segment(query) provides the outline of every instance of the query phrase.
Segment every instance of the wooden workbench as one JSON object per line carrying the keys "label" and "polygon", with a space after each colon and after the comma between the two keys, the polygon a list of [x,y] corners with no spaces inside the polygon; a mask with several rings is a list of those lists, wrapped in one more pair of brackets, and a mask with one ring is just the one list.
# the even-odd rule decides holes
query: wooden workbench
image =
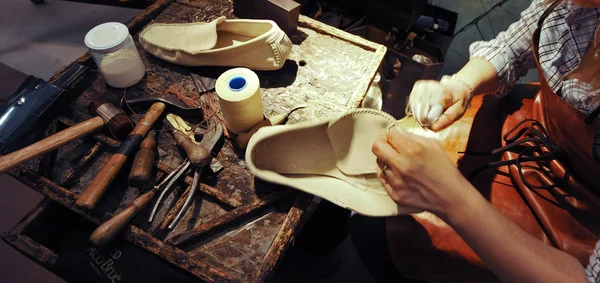
{"label": "wooden workbench", "polygon": [[[225,169],[217,175],[204,179],[201,192],[179,225],[172,232],[165,228],[172,218],[173,208],[181,205],[181,196],[188,193],[190,178],[180,184],[168,197],[156,219],[151,224],[146,221],[149,210],[143,211],[125,231],[123,239],[194,277],[207,281],[267,281],[290,243],[312,197],[286,188],[256,180],[246,168],[242,150],[226,139],[217,156]],[[384,47],[301,16],[298,32],[290,36],[294,45],[290,56],[281,70],[257,73],[261,82],[265,115],[272,116],[304,103],[309,107],[293,113],[288,123],[309,121],[338,115],[359,106],[385,53]],[[9,233],[2,237],[5,241],[37,262],[68,279],[70,270],[57,267],[61,260],[66,232],[76,226],[97,225],[128,205],[142,190],[127,186],[125,173],[115,181],[97,208],[92,211],[83,211],[73,206],[78,194],[84,189],[119,145],[118,141],[96,134],[61,148],[51,174],[47,177],[40,176],[36,160],[13,170],[9,174],[48,197]],[[134,97],[143,93],[159,96],[180,94],[195,101],[201,101],[204,109],[217,105],[215,93],[205,93],[201,99],[189,72],[216,77],[226,69],[213,67],[189,68],[170,64],[152,56],[139,45],[137,33],[146,25],[153,22],[169,23],[212,20],[223,15],[233,18],[232,3],[226,0],[160,0],[131,20],[128,25],[147,68],[146,77],[138,84],[125,90],[108,87],[100,75],[89,76],[80,83],[87,86],[58,120],[62,126],[89,118],[86,107],[93,98],[104,96],[117,105],[122,96]],[[168,171],[183,161],[171,137],[160,122],[155,127],[158,131],[160,160],[157,171]],[[192,228],[203,229],[194,243],[176,247],[169,243],[168,239]],[[75,61],[92,66],[93,62],[87,54]],[[56,202],[68,209],[57,208]]]}

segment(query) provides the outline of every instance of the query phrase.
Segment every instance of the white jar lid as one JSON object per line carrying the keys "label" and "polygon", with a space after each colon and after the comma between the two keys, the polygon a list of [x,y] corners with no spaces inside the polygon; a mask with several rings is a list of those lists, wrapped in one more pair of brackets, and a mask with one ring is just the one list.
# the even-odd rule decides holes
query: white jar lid
{"label": "white jar lid", "polygon": [[99,25],[91,29],[86,35],[84,41],[87,47],[91,50],[100,53],[109,53],[118,50],[121,44],[126,40],[129,33],[128,28],[124,24],[116,22],[108,22]]}

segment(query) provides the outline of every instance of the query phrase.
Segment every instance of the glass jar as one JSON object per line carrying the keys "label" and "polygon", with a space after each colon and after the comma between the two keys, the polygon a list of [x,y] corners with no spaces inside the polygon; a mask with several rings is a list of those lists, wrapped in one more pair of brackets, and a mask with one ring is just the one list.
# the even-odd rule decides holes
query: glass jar
{"label": "glass jar", "polygon": [[145,76],[145,68],[137,49],[127,27],[121,23],[113,22],[108,22],[97,26],[91,29],[86,35],[84,41],[91,55],[105,79],[106,83],[115,88],[123,88],[131,86],[140,81]]}

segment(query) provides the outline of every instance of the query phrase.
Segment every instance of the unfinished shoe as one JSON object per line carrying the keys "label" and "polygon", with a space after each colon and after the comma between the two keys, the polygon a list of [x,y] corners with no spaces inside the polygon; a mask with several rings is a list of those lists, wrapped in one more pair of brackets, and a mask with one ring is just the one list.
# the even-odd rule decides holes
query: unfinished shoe
{"label": "unfinished shoe", "polygon": [[153,24],[145,28],[140,35],[140,42],[144,49],[159,58],[172,63],[188,66],[236,66],[245,67],[256,70],[273,70],[280,69],[286,60],[292,48],[291,41],[275,22],[268,20],[228,20],[223,16],[209,23],[200,22],[181,24]]}
{"label": "unfinished shoe", "polygon": [[372,146],[377,137],[391,125],[402,128],[411,133],[440,141],[445,151],[454,163],[458,164],[469,138],[473,115],[467,115],[446,129],[437,132],[421,127],[412,116],[397,121],[390,115],[384,112],[370,109],[357,109],[335,119],[304,124],[275,126],[261,128],[250,140],[246,153],[246,161],[249,168],[256,177],[274,183],[288,186],[323,198],[337,205],[367,216],[391,216],[419,212],[416,208],[398,206],[387,193],[376,175],[377,166],[376,157],[372,152]]}
{"label": "unfinished shoe", "polygon": [[399,207],[386,192],[376,174],[377,167],[376,156],[372,153],[371,148],[376,138],[396,120],[390,115],[384,112],[368,109],[360,109],[348,113],[336,119],[305,124],[276,126],[261,128],[250,140],[246,153],[246,161],[251,172],[257,177],[273,183],[289,186],[323,198],[339,206],[370,216],[387,216],[417,212],[414,208]]}

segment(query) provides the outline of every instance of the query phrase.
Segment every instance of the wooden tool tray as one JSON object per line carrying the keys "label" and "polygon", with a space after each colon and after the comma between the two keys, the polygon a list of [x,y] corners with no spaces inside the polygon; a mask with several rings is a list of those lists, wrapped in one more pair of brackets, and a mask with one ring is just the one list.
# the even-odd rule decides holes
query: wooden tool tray
{"label": "wooden tool tray", "polygon": [[[311,197],[286,188],[256,180],[246,167],[242,151],[226,138],[217,156],[225,168],[221,173],[203,179],[199,194],[185,216],[173,230],[169,231],[166,227],[189,192],[191,176],[179,183],[162,204],[160,212],[152,223],[147,223],[148,207],[124,230],[123,239],[194,277],[210,282],[241,281],[267,281],[290,243],[303,215],[310,203]],[[359,106],[385,53],[385,47],[338,30],[301,16],[298,31],[290,37],[295,45],[282,70],[258,73],[261,83],[265,116],[281,113],[301,104],[307,104],[307,108],[293,114],[288,123],[313,120],[338,115]],[[96,208],[91,211],[83,211],[74,206],[77,196],[89,183],[121,143],[98,133],[63,147],[58,151],[55,165],[49,177],[40,176],[37,171],[38,159],[10,171],[11,175],[47,197],[41,204],[32,211],[9,233],[2,237],[5,241],[26,255],[65,278],[73,278],[68,270],[56,270],[56,263],[60,261],[65,234],[64,229],[87,225],[96,226],[127,206],[134,198],[145,191],[126,185],[128,167],[124,168]],[[68,126],[88,118],[87,106],[92,99],[104,96],[117,106],[122,96],[134,97],[144,93],[158,96],[177,95],[201,102],[205,116],[219,110],[216,95],[210,91],[200,97],[189,72],[216,77],[227,69],[213,67],[191,68],[170,64],[152,56],[139,45],[137,33],[150,22],[172,22],[209,21],[223,15],[233,18],[231,2],[226,0],[211,1],[203,0],[159,0],[127,23],[147,70],[145,79],[133,87],[124,90],[107,87],[101,75],[89,76],[80,83],[89,85],[58,120],[60,126]],[[168,172],[177,166],[183,159],[172,138],[159,121],[156,126],[159,152],[159,160],[156,171]],[[194,242],[176,247],[168,239],[194,228]],[[89,55],[84,55],[75,62],[95,66]]]}

